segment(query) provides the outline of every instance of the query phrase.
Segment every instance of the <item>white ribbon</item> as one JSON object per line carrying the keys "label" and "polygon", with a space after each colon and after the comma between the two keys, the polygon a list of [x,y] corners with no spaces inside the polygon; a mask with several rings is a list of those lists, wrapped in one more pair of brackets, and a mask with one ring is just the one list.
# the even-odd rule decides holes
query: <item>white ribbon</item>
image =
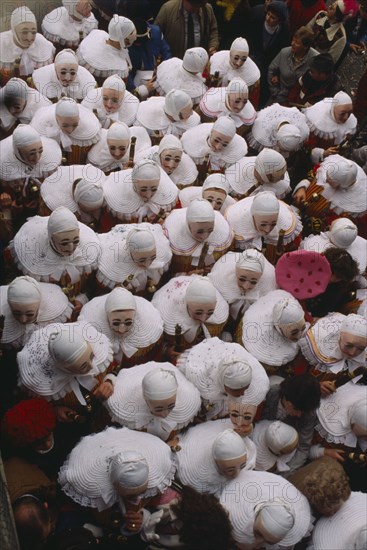
{"label": "white ribbon", "polygon": [[65,271],[69,275],[71,284],[74,284],[80,281],[80,273],[78,269],[71,263],[66,263],[61,265],[55,266],[54,271],[50,274],[50,278],[51,278],[59,282],[61,278]]}
{"label": "white ribbon", "polygon": [[148,216],[148,214],[152,213],[156,215],[160,212],[160,207],[154,203],[152,202],[148,202],[150,203],[146,203],[139,208],[137,212],[138,219],[138,223],[142,222],[144,218]]}
{"label": "white ribbon", "polygon": [[[147,269],[141,268],[137,269],[134,274],[134,278],[131,285],[135,288],[141,288],[145,289],[147,282],[148,278],[152,280],[155,283],[157,283],[159,279],[159,274],[161,276],[164,265],[164,261],[154,261]],[[161,270],[160,272],[157,270]]]}
{"label": "white ribbon", "polygon": [[73,143],[70,137],[66,134],[60,129],[58,128],[57,128],[50,127],[46,128],[46,136],[52,139],[55,139],[61,143],[63,150],[69,152],[71,151],[71,147]]}
{"label": "white ribbon", "polygon": [[211,336],[205,324],[194,320],[192,320],[192,325],[189,329],[184,332],[184,336],[187,342],[191,343],[194,339],[196,335],[198,328],[201,326],[202,329],[206,339],[211,338]]}
{"label": "white ribbon", "polygon": [[167,440],[170,434],[177,426],[176,422],[170,421],[165,418],[165,419],[155,416],[154,415],[152,419],[151,419],[147,428],[149,433],[155,435],[161,439],[165,441]]}
{"label": "white ribbon", "polygon": [[89,390],[90,391],[96,386],[97,382],[95,378],[89,374],[88,375],[74,376],[69,379],[69,383],[71,388],[81,405],[86,406],[87,404],[80,389],[80,385]]}
{"label": "white ribbon", "polygon": [[21,59],[19,68],[20,74],[20,75],[25,76],[32,74],[35,68],[35,64],[30,56],[27,51],[24,51],[21,55]]}
{"label": "white ribbon", "polygon": [[[192,253],[192,260],[191,265],[193,266],[197,266],[199,262],[200,256],[205,242],[199,244],[198,245],[194,250]],[[212,265],[215,261],[213,255],[214,247],[213,245],[209,245],[206,257],[205,258],[205,265]]]}
{"label": "white ribbon", "polygon": [[120,362],[124,354],[128,358],[132,357],[139,349],[128,342],[128,338],[124,339],[123,336],[119,337],[114,335],[113,342],[113,349],[118,361]]}
{"label": "white ribbon", "polygon": [[101,109],[97,109],[98,117],[103,128],[108,129],[110,126],[112,122],[119,121],[119,113],[117,112],[108,114]]}
{"label": "white ribbon", "polygon": [[288,464],[295,454],[297,450],[297,448],[292,451],[292,452],[285,455],[283,455],[277,458],[277,463],[276,461],[277,467],[277,471],[281,473],[286,472],[290,470],[290,468]]}

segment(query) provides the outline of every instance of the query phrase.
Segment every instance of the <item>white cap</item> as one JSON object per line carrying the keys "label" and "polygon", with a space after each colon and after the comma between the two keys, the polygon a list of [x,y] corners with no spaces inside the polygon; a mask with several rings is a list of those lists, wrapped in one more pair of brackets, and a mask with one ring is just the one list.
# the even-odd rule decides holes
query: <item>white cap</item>
{"label": "white cap", "polygon": [[56,55],[54,61],[54,65],[67,64],[73,64],[78,65],[78,59],[74,51],[70,49],[63,49]]}
{"label": "white cap", "polygon": [[226,359],[220,362],[221,367],[223,368],[223,373],[222,380],[224,386],[234,390],[237,389],[247,388],[250,384],[252,379],[252,371],[251,366],[241,359],[235,357],[231,359]]}
{"label": "white cap", "polygon": [[91,181],[86,178],[81,178],[78,182],[75,187],[74,192],[74,198],[77,203],[91,208],[100,208],[103,204],[104,198],[103,191],[102,187],[99,182]]}
{"label": "white cap", "polygon": [[269,449],[276,455],[280,454],[285,449],[296,442],[298,438],[298,434],[295,428],[278,420],[271,423],[267,428],[265,434],[265,442]]}
{"label": "white cap", "polygon": [[202,73],[207,65],[209,58],[208,54],[204,48],[200,47],[195,47],[186,50],[183,58],[182,65],[185,70],[192,73]]}
{"label": "white cap", "polygon": [[205,180],[202,186],[202,192],[208,189],[222,189],[228,196],[229,190],[229,184],[227,179],[225,175],[220,173],[213,173],[215,174],[210,174]]}
{"label": "white cap", "polygon": [[128,233],[126,240],[126,245],[130,252],[141,251],[148,251],[156,249],[156,244],[153,233],[149,231],[136,228],[132,228]]}
{"label": "white cap", "polygon": [[242,437],[231,429],[226,429],[217,436],[214,441],[212,447],[212,455],[215,460],[231,460],[247,455],[247,449]]}
{"label": "white cap", "polygon": [[76,7],[79,2],[79,0],[62,0],[63,5],[71,16],[75,17],[81,20],[83,19],[83,17],[77,10],[76,12]]}
{"label": "white cap", "polygon": [[230,50],[239,51],[246,53],[248,56],[249,52],[249,47],[248,43],[246,39],[241,37],[237,37],[232,43],[230,47]]}
{"label": "white cap", "polygon": [[360,337],[367,338],[367,320],[363,316],[356,314],[350,314],[344,318],[341,325],[340,332],[348,333]]}
{"label": "white cap", "polygon": [[108,26],[108,34],[110,39],[114,41],[118,41],[122,49],[126,48],[124,40],[129,36],[136,30],[135,26],[131,20],[125,17],[114,14],[111,19]]}
{"label": "white cap", "polygon": [[255,162],[255,169],[258,173],[262,181],[269,183],[268,176],[269,174],[274,175],[275,172],[282,170],[286,171],[287,165],[285,158],[278,152],[274,150],[268,148],[264,148],[257,156]]}
{"label": "white cap", "polygon": [[147,373],[142,380],[142,385],[143,395],[145,399],[154,400],[160,400],[175,396],[177,393],[178,383],[175,374],[171,371],[160,368],[155,368]]}
{"label": "white cap", "polygon": [[105,311],[107,315],[113,311],[136,310],[136,302],[134,297],[131,292],[126,289],[119,287],[112,290],[108,295],[105,304]]}
{"label": "white cap", "polygon": [[23,80],[19,78],[13,77],[4,86],[1,91],[1,100],[6,97],[13,98],[20,98],[27,101],[28,97],[28,86]]}
{"label": "white cap", "polygon": [[79,229],[78,221],[75,215],[67,208],[63,206],[60,206],[53,211],[49,217],[47,227],[49,237],[57,233]]}
{"label": "white cap", "polygon": [[326,174],[338,187],[342,189],[346,189],[356,182],[357,178],[358,170],[358,165],[352,161],[339,156],[337,163],[328,165],[326,170]]}
{"label": "white cap", "polygon": [[350,419],[350,424],[356,424],[362,428],[367,430],[367,402],[365,399],[361,399],[353,403],[349,411]]}
{"label": "white cap", "polygon": [[331,110],[331,114],[333,119],[335,120],[334,115],[334,108],[341,105],[345,106],[346,105],[353,105],[353,102],[351,98],[348,94],[343,91],[338,91],[334,96],[332,101]]}
{"label": "white cap", "polygon": [[246,95],[248,99],[248,87],[244,80],[240,78],[233,78],[228,84],[226,88],[225,94],[233,93],[240,94],[246,94]]}
{"label": "white cap", "polygon": [[282,125],[275,133],[275,139],[283,150],[290,152],[296,150],[301,147],[302,140],[302,136],[300,131],[298,127],[293,124],[287,123]]}
{"label": "white cap", "polygon": [[107,131],[107,142],[109,140],[108,139],[121,140],[130,140],[131,136],[130,130],[128,126],[123,122],[119,121],[115,121],[110,127]]}
{"label": "white cap", "polygon": [[110,480],[116,489],[135,489],[143,486],[147,484],[149,473],[149,469],[147,461],[142,454],[132,450],[133,451],[125,451],[113,456],[110,465]]}
{"label": "white cap", "polygon": [[242,269],[255,272],[256,273],[263,273],[265,263],[264,260],[264,256],[258,251],[254,249],[249,249],[242,252],[239,257],[238,261],[236,263],[236,269]]}
{"label": "white cap", "polygon": [[352,221],[347,218],[338,218],[331,223],[329,234],[329,238],[331,242],[336,246],[340,248],[348,248],[355,240],[358,235],[358,228]]}
{"label": "white cap", "polygon": [[32,144],[39,142],[41,142],[41,137],[39,133],[32,126],[24,124],[19,124],[15,129],[13,133],[13,144],[16,149]]}
{"label": "white cap", "polygon": [[189,95],[185,92],[177,89],[173,89],[168,92],[165,98],[164,109],[165,113],[170,116],[176,121],[180,121],[179,113],[186,107],[190,105],[192,106],[192,101]]}
{"label": "white cap", "polygon": [[61,365],[67,364],[71,365],[84,353],[88,346],[88,343],[80,330],[76,330],[73,326],[71,331],[68,325],[64,325],[54,332],[50,334],[48,341],[48,349],[51,357],[56,364]]}
{"label": "white cap", "polygon": [[279,214],[280,206],[279,202],[274,193],[268,192],[262,192],[255,196],[251,205],[250,211],[252,215],[264,215]]}
{"label": "white cap", "polygon": [[79,109],[78,105],[76,101],[70,98],[64,97],[59,100],[56,105],[55,110],[55,115],[58,116],[74,117],[79,116]]}
{"label": "white cap", "polygon": [[122,92],[124,93],[126,89],[126,86],[123,80],[118,75],[114,74],[105,79],[102,86],[103,89],[112,89],[117,91],[118,92]]}
{"label": "white cap", "polygon": [[301,306],[297,300],[289,298],[284,298],[276,303],[273,309],[272,319],[274,324],[278,326],[286,325],[296,323],[303,319],[305,314]]}
{"label": "white cap", "polygon": [[276,540],[281,541],[293,527],[295,522],[294,514],[286,503],[282,504],[279,498],[279,502],[275,501],[275,500],[263,503],[255,507],[255,517],[259,517],[263,526],[266,531],[274,536]]}
{"label": "white cap", "polygon": [[186,289],[185,298],[185,302],[188,303],[216,303],[217,299],[216,290],[212,283],[206,278],[202,277],[198,277],[191,281]]}
{"label": "white cap", "polygon": [[158,147],[158,154],[160,155],[163,151],[171,149],[174,150],[178,150],[183,151],[183,148],[180,140],[175,136],[171,134],[166,134],[162,139]]}
{"label": "white cap", "polygon": [[160,180],[160,169],[158,165],[152,160],[148,159],[142,159],[135,164],[131,174],[132,181],[141,180]]}
{"label": "white cap", "polygon": [[28,276],[21,276],[16,278],[9,284],[7,292],[7,296],[8,302],[14,303],[27,304],[31,304],[35,303],[40,302],[42,297],[41,290],[39,283],[33,278]]}
{"label": "white cap", "polygon": [[17,8],[12,12],[10,21],[11,29],[14,33],[16,28],[19,24],[27,22],[28,23],[35,23],[37,26],[36,18],[33,12],[26,6],[22,6]]}
{"label": "white cap", "polygon": [[225,116],[220,116],[215,122],[213,125],[212,130],[216,131],[232,139],[235,136],[236,132],[236,125],[233,119],[229,117]]}
{"label": "white cap", "polygon": [[187,223],[192,222],[211,222],[215,220],[215,214],[213,209],[210,203],[205,199],[201,198],[197,198],[192,201],[187,208],[186,213],[186,217]]}

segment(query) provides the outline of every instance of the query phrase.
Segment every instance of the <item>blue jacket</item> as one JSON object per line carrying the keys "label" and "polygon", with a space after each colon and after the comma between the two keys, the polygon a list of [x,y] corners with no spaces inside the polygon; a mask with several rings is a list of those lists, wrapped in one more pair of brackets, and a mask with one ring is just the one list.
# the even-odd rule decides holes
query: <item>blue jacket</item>
{"label": "blue jacket", "polygon": [[156,63],[156,59],[160,56],[162,61],[172,58],[170,49],[159,27],[156,25],[147,23],[151,33],[150,40],[146,41],[143,45],[137,45],[133,44],[128,50],[132,66],[132,69],[129,74],[127,88],[130,92],[135,89],[133,81],[136,74],[137,70],[154,70]]}

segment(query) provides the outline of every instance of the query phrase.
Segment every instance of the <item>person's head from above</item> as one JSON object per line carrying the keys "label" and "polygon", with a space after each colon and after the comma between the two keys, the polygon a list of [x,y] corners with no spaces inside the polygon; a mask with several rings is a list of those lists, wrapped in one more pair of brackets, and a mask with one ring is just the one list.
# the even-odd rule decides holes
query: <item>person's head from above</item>
{"label": "person's head from above", "polygon": [[297,29],[293,36],[291,43],[291,48],[292,54],[296,57],[304,57],[307,53],[313,44],[314,38],[314,34],[311,30],[304,26]]}
{"label": "person's head from above", "polygon": [[230,65],[232,69],[240,69],[246,62],[249,55],[249,48],[248,43],[246,39],[241,37],[237,37],[232,43],[230,47],[229,56]]}
{"label": "person's head from above", "polygon": [[64,325],[51,333],[48,340],[48,351],[57,368],[66,373],[75,376],[88,374],[93,369],[95,356],[91,344],[84,338],[83,331],[79,328],[71,327]]}
{"label": "person's head from above", "polygon": [[236,133],[236,126],[234,121],[230,118],[225,116],[220,116],[213,125],[212,129],[208,137],[207,141],[210,148],[214,153],[218,153],[224,150],[230,143],[234,137]]}
{"label": "person's head from above", "polygon": [[254,170],[254,175],[259,183],[264,183],[273,184],[277,183],[283,179],[287,170],[287,163],[284,157],[278,152],[268,148],[265,148],[256,156]]}
{"label": "person's head from above", "polygon": [[28,87],[26,83],[22,80],[18,78],[11,78],[6,84],[3,88],[1,92],[1,100],[8,111],[12,116],[17,117],[23,112],[27,104],[28,96]]}
{"label": "person's head from above", "polygon": [[183,0],[182,4],[185,11],[190,14],[197,14],[201,11],[199,10],[204,7],[207,2],[206,0]]}
{"label": "person's head from above", "polygon": [[132,170],[131,177],[134,190],[144,202],[148,202],[152,200],[159,187],[161,174],[159,166],[152,160],[144,159],[137,162]]}
{"label": "person's head from above", "polygon": [[116,160],[120,160],[124,157],[128,150],[130,144],[131,136],[130,130],[125,123],[120,121],[116,121],[111,125],[107,131],[107,144],[109,151],[110,155]]}
{"label": "person's head from above", "polygon": [[297,126],[286,121],[281,123],[280,123],[275,133],[275,139],[277,148],[286,153],[289,153],[298,150],[301,146],[303,142],[300,130]]}
{"label": "person's head from above", "polygon": [[16,448],[29,449],[42,454],[51,450],[54,442],[53,437],[53,431],[56,425],[56,416],[52,405],[42,398],[39,397],[31,399],[23,400],[6,411],[1,423],[1,432],[6,441],[12,446]]}
{"label": "person's head from above", "polygon": [[169,91],[165,97],[164,106],[164,111],[167,117],[172,121],[178,122],[188,120],[192,116],[193,112],[193,103],[189,95],[185,91],[174,89]]}
{"label": "person's head from above", "polygon": [[288,17],[288,12],[286,3],[280,0],[273,0],[266,6],[265,25],[273,29],[286,22]]}
{"label": "person's head from above", "polygon": [[311,60],[310,65],[309,72],[311,79],[317,82],[324,82],[328,80],[334,71],[334,64],[333,59],[330,54],[326,53],[314,56]]}
{"label": "person's head from above", "polygon": [[80,122],[80,116],[78,103],[73,99],[64,97],[57,102],[55,109],[55,116],[57,124],[61,131],[67,135],[71,135],[75,131],[78,126]]}
{"label": "person's head from above", "polygon": [[92,12],[92,6],[89,0],[62,0],[62,4],[67,10],[70,16],[74,19],[79,21],[90,16]]}
{"label": "person's head from above", "polygon": [[352,359],[359,356],[364,353],[367,347],[367,321],[363,316],[356,314],[349,314],[344,318],[340,329],[339,344],[340,349],[344,357],[348,359]]}
{"label": "person's head from above", "polygon": [[9,284],[7,292],[7,300],[13,316],[17,321],[23,325],[35,323],[37,319],[42,297],[40,284],[34,279],[28,276],[21,276],[16,278]]}
{"label": "person's head from above", "polygon": [[265,261],[264,260],[264,256],[258,251],[254,249],[249,249],[244,251],[240,254],[236,263],[236,278],[237,284],[242,294],[246,294],[247,291],[251,290],[256,286],[260,279],[264,270]]}
{"label": "person's head from above", "polygon": [[256,195],[254,198],[250,208],[250,213],[252,217],[253,224],[256,230],[261,236],[265,236],[271,233],[277,225],[280,207],[280,203],[274,194],[270,192],[263,192]]}
{"label": "person's head from above", "polygon": [[182,66],[184,70],[192,74],[203,73],[207,65],[209,58],[208,54],[204,48],[200,47],[194,47],[186,50],[182,62]]}
{"label": "person's head from above", "polygon": [[110,480],[115,490],[122,499],[126,502],[138,503],[142,494],[148,489],[149,473],[149,467],[146,459],[141,453],[134,450],[125,450],[112,457],[109,468],[109,474]]}
{"label": "person's head from above", "polygon": [[223,392],[233,398],[237,398],[242,397],[251,384],[252,376],[252,370],[249,364],[241,358],[234,357],[230,359],[222,359],[219,364],[220,370],[220,380]]}
{"label": "person's head from above", "polygon": [[108,26],[108,32],[109,38],[113,43],[118,43],[121,49],[127,48],[132,45],[135,41],[137,37],[136,29],[132,21],[125,17],[114,14],[111,19]]}
{"label": "person's head from above", "polygon": [[131,258],[136,265],[140,268],[148,269],[156,258],[157,254],[156,244],[155,239],[151,231],[134,228],[129,231],[126,240],[126,246]]}
{"label": "person's head from above", "polygon": [[362,18],[363,19],[367,20],[367,4],[366,0],[359,0],[359,5],[358,9],[359,13]]}
{"label": "person's head from above", "polygon": [[203,198],[199,198],[192,201],[187,208],[186,213],[186,221],[188,229],[192,237],[198,242],[205,242],[214,230],[215,220],[215,215],[214,210],[210,202]]}
{"label": "person's head from above", "polygon": [[358,228],[352,221],[347,218],[337,218],[331,222],[329,233],[329,240],[335,247],[347,249],[354,242],[358,235]]}
{"label": "person's head from above", "polygon": [[232,539],[232,529],[228,514],[214,495],[207,493],[200,493],[188,486],[183,486],[177,505],[174,508],[174,512],[177,517],[177,524],[180,525],[179,532],[180,541],[187,550],[206,550],[234,548],[234,542]]}
{"label": "person's head from above", "polygon": [[353,432],[356,436],[367,440],[367,403],[365,399],[360,399],[353,403],[349,411],[350,425]]}
{"label": "person's head from above", "polygon": [[285,298],[280,300],[274,305],[272,313],[272,321],[275,329],[285,338],[293,342],[297,342],[304,334],[306,330],[305,313],[299,302],[293,297]]}
{"label": "person's head from above", "polygon": [[70,49],[64,49],[57,54],[54,61],[54,67],[56,74],[57,78],[63,87],[67,87],[71,85],[75,80],[77,76],[79,66],[77,57],[74,51]]}
{"label": "person's head from above", "polygon": [[36,39],[37,33],[37,25],[36,18],[32,11],[27,6],[22,6],[17,8],[12,12],[10,22],[14,43],[23,49],[26,49],[32,46]]}
{"label": "person's head from above", "polygon": [[120,108],[123,102],[125,94],[126,88],[124,81],[117,75],[112,75],[105,79],[102,86],[102,98],[103,106],[107,113],[113,113],[117,112]]}
{"label": "person's head from above", "polygon": [[225,104],[229,111],[235,113],[239,113],[243,110],[247,103],[249,94],[247,84],[243,80],[239,78],[235,78],[230,81],[227,86],[225,90]]}
{"label": "person's head from above", "polygon": [[105,311],[110,328],[113,332],[122,337],[130,331],[134,323],[136,315],[136,301],[133,295],[127,289],[116,287],[108,294],[105,304]]}
{"label": "person's head from above", "polygon": [[141,18],[143,21],[153,23],[153,15],[152,6],[150,0],[120,0],[119,4],[119,8],[121,12],[135,23],[135,18]]}
{"label": "person's head from above", "polygon": [[215,439],[212,446],[212,453],[218,472],[227,479],[235,479],[243,468],[245,468],[247,461],[247,449],[242,437],[231,429],[227,429],[220,433]]}
{"label": "person's head from above", "polygon": [[297,448],[299,440],[298,432],[293,427],[278,420],[276,420],[268,426],[265,432],[265,443],[268,448],[274,455],[279,456],[287,455],[293,452]]}
{"label": "person's head from above", "polygon": [[202,198],[206,200],[211,204],[213,209],[219,211],[222,207],[226,199],[229,192],[229,184],[225,174],[215,173],[208,176],[203,184],[202,189]]}
{"label": "person's head from above", "polygon": [[351,490],[348,477],[345,472],[341,464],[332,459],[313,461],[313,469],[304,473],[304,477],[302,485],[302,491],[309,501],[313,509],[319,514],[323,516],[330,517],[335,514],[348,499],[351,494]]}
{"label": "person's head from above", "polygon": [[353,1],[349,0],[337,0],[330,3],[327,7],[327,17],[330,24],[338,23],[342,23],[345,19],[356,14],[357,8],[357,3]]}
{"label": "person's head from above", "polygon": [[334,163],[327,166],[326,173],[326,183],[330,185],[333,189],[337,190],[341,190],[345,191],[352,187],[357,181],[358,173],[358,165],[354,162],[345,158],[338,156],[338,159]]}
{"label": "person's head from above", "polygon": [[144,399],[152,415],[163,419],[169,416],[176,404],[178,385],[176,377],[174,373],[168,370],[161,368],[155,368],[147,373],[142,380],[142,390]]}
{"label": "person's head from above", "polygon": [[295,513],[289,503],[280,499],[274,499],[267,502],[263,502],[255,506],[254,511],[254,517],[253,532],[256,542],[255,548],[262,548],[266,544],[274,545],[280,542],[288,534],[295,524]]}
{"label": "person's head from above", "polygon": [[85,213],[98,211],[103,206],[104,198],[103,189],[100,182],[91,179],[87,177],[79,178],[73,182],[73,197],[79,208]]}
{"label": "person's head from above", "polygon": [[330,281],[332,283],[351,283],[359,274],[359,268],[357,263],[349,253],[343,248],[336,248],[333,246],[324,251],[323,254],[325,256],[329,263],[332,273]]}
{"label": "person's head from above", "polygon": [[151,31],[148,23],[145,19],[140,16],[132,18],[132,20],[136,29],[137,36],[133,46],[140,46],[147,45],[151,38]]}
{"label": "person's head from above", "polygon": [[185,295],[185,302],[187,311],[190,317],[194,320],[203,323],[209,320],[214,313],[217,302],[217,296],[216,289],[209,280],[203,277],[196,277],[191,281],[187,287]]}
{"label": "person's head from above", "polygon": [[179,165],[181,161],[183,153],[182,145],[179,139],[171,134],[166,134],[162,139],[158,147],[158,153],[160,165],[167,174],[170,175],[174,172]]}
{"label": "person's head from above", "polygon": [[319,381],[311,375],[307,374],[303,374],[301,375],[295,375],[284,380],[280,385],[280,402],[289,416],[301,417],[303,415],[314,411],[319,407],[320,403],[321,393]]}
{"label": "person's head from above", "polygon": [[43,548],[44,544],[53,531],[53,522],[48,507],[48,503],[34,495],[29,493],[18,498],[12,505],[17,534],[21,548],[26,550]]}
{"label": "person's head from above", "polygon": [[345,124],[353,112],[353,105],[351,97],[343,91],[341,91],[334,95],[331,103],[330,114],[334,121],[339,124]]}
{"label": "person's head from above", "polygon": [[30,166],[35,166],[40,162],[43,151],[43,145],[41,137],[37,131],[32,127],[30,125],[20,124],[15,129],[13,133],[13,149],[16,157],[24,163]]}
{"label": "person's head from above", "polygon": [[233,426],[233,430],[240,435],[243,436],[249,435],[252,431],[253,427],[253,421],[256,414],[257,408],[256,406],[251,404],[247,404],[241,400],[237,399],[229,398],[227,405],[229,416]]}
{"label": "person's head from above", "polygon": [[70,210],[65,207],[57,207],[51,214],[48,220],[47,228],[50,245],[59,256],[72,256],[80,242],[80,230],[78,221],[75,215]]}

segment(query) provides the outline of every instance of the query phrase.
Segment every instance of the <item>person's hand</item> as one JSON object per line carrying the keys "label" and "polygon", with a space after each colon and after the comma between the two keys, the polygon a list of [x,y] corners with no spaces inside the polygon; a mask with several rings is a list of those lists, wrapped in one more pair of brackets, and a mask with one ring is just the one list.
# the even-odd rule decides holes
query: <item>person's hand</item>
{"label": "person's hand", "polygon": [[188,276],[194,275],[195,274],[200,275],[204,275],[204,269],[194,269],[187,273]]}
{"label": "person's hand", "polygon": [[364,43],[360,43],[358,44],[350,44],[349,47],[351,51],[355,54],[358,54],[364,52],[366,48]]}
{"label": "person's hand", "polygon": [[145,87],[146,86],[149,93],[149,94],[155,91],[156,81],[156,75],[155,75],[148,81],[144,82]]}
{"label": "person's hand", "polygon": [[132,533],[138,533],[141,529],[143,522],[143,512],[128,511],[124,516],[125,525],[122,527],[126,530]]}
{"label": "person's hand", "polygon": [[271,84],[274,86],[278,86],[280,82],[280,80],[278,76],[273,76],[271,79]]}
{"label": "person's hand", "polygon": [[210,47],[208,51],[209,55],[210,56],[211,56],[217,52],[217,49],[213,47],[211,49]]}
{"label": "person's hand", "polygon": [[339,462],[343,463],[346,461],[345,460],[343,456],[345,453],[346,452],[342,449],[338,449],[326,448],[324,450],[324,456],[327,456],[332,458],[338,461]]}
{"label": "person's hand", "polygon": [[297,205],[299,205],[303,203],[306,199],[306,190],[303,186],[302,188],[298,189],[296,193],[293,196],[293,202]]}
{"label": "person's hand", "polygon": [[9,208],[12,204],[12,200],[11,196],[7,193],[1,193],[0,196],[0,206],[4,208]]}
{"label": "person's hand", "polygon": [[325,158],[331,155],[337,154],[339,153],[339,149],[338,146],[332,146],[334,147],[330,147],[324,151],[323,156]]}
{"label": "person's hand", "polygon": [[159,536],[159,535],[155,533],[155,529],[158,524],[161,520],[164,513],[163,509],[160,510],[151,514],[148,519],[144,524],[144,535],[145,539],[149,542],[158,541],[160,537]]}
{"label": "person's hand", "polygon": [[176,364],[177,361],[181,353],[175,350],[175,346],[171,346],[166,349],[166,355],[170,362],[174,364]]}
{"label": "person's hand", "polygon": [[326,397],[332,393],[333,393],[337,390],[333,381],[321,381],[320,384],[321,395],[322,397]]}
{"label": "person's hand", "polygon": [[107,399],[113,394],[114,388],[113,384],[110,380],[106,380],[99,385],[97,387],[92,393],[95,398],[103,401]]}
{"label": "person's hand", "polygon": [[72,317],[73,315],[73,320],[75,320],[77,319],[80,312],[83,306],[83,304],[78,300],[74,300],[73,305],[74,305],[73,312]]}
{"label": "person's hand", "polygon": [[57,420],[62,423],[71,423],[75,420],[74,419],[73,417],[77,414],[76,411],[66,406],[65,406],[60,405],[55,407],[55,412]]}

